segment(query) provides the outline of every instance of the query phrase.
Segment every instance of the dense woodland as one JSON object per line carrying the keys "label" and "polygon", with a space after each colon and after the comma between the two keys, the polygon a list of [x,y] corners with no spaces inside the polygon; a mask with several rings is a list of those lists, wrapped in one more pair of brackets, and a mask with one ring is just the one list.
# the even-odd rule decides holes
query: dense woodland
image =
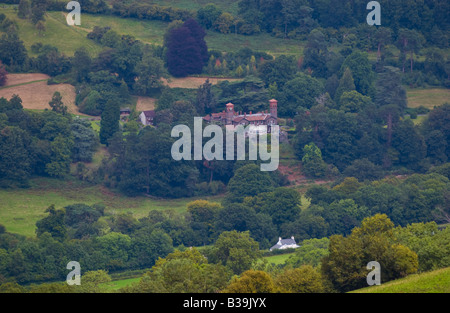
{"label": "dense woodland", "polygon": [[[62,96],[55,92],[49,110],[41,112],[25,110],[19,96],[0,100],[0,188],[26,188],[35,177],[52,177],[63,180],[75,178],[90,184],[100,184],[131,197],[145,194],[165,198],[223,195],[222,202],[200,200],[189,202],[186,213],[151,211],[145,218],[137,219],[129,214],[111,215],[100,205],[73,204],[64,208],[56,208],[49,203],[46,217],[36,223],[36,238],[25,238],[0,227],[0,290],[69,292],[76,290],[59,283],[22,287],[27,284],[63,280],[67,274],[66,265],[72,259],[82,263],[87,283],[75,291],[86,292],[102,291],[98,284],[111,278],[105,273],[150,269],[135,287],[124,288],[123,292],[252,292],[244,287],[254,284],[259,292],[343,292],[365,287],[366,264],[376,258],[387,271],[384,279],[391,280],[414,273],[450,266],[450,229],[440,226],[450,222],[450,103],[433,108],[407,106],[406,87],[450,87],[449,28],[449,1],[383,1],[383,27],[369,27],[365,22],[367,1],[302,0],[290,1],[239,1],[239,14],[234,16],[212,4],[195,11],[166,7],[143,1],[79,1],[86,12],[169,22],[162,46],[145,44],[128,34],[119,34],[107,26],[94,28],[86,37],[103,47],[103,51],[93,57],[82,46],[70,57],[59,52],[57,47],[35,43],[31,48],[36,57],[30,55],[20,38],[14,21],[0,13],[0,28],[5,32],[0,39],[0,83],[11,73],[40,72],[51,76],[49,83],[69,82],[77,88],[76,103],[82,113],[101,117],[100,132],[94,131],[89,122],[67,113]],[[251,161],[173,161],[170,152],[174,139],[169,135],[172,127],[179,124],[193,125],[193,117],[223,111],[225,103],[234,102],[237,111],[264,111],[272,97],[279,101],[278,113],[288,132],[289,143],[307,178],[333,180],[332,186],[312,185],[302,194],[278,171],[266,173]],[[273,56],[266,52],[245,49],[228,53],[208,49],[205,40],[207,28],[224,33],[254,36],[262,32],[303,43],[305,48],[301,57],[289,55]],[[158,97],[154,127],[142,127],[137,121],[137,112],[133,111],[127,124],[120,123],[120,108],[128,106],[135,95]],[[270,266],[261,261],[262,251],[271,247],[280,236],[284,238],[294,236],[301,246],[284,266]],[[18,5],[17,16],[36,25],[45,23],[45,10],[64,10],[59,1],[1,1]],[[225,81],[214,86],[207,81],[197,91],[163,86],[161,78],[184,77],[189,75],[213,75],[243,79],[235,82]],[[100,146],[106,147],[108,154],[96,170],[85,167]],[[414,123],[418,115],[426,115],[421,123]]]}

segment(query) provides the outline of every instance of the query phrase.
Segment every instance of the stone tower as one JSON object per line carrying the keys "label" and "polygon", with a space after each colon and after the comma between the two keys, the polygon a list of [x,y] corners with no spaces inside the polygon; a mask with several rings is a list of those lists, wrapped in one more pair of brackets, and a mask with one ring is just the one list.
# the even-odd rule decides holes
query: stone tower
{"label": "stone tower", "polygon": [[230,103],[226,104],[226,125],[231,125],[233,120],[234,114],[235,116],[234,108],[234,104]]}
{"label": "stone tower", "polygon": [[271,116],[277,119],[277,109],[278,101],[274,99],[273,99],[269,101],[270,105],[270,112]]}

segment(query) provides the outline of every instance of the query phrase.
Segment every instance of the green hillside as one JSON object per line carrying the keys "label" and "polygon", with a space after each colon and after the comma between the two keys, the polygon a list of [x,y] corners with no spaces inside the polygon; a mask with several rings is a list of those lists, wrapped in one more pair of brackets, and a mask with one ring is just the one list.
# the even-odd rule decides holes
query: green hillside
{"label": "green hillside", "polygon": [[377,286],[369,287],[354,291],[352,293],[450,293],[450,267],[429,272],[413,275]]}
{"label": "green hillside", "polygon": [[101,51],[102,47],[86,37],[88,31],[84,29],[75,27],[71,27],[67,25],[64,17],[61,12],[52,12],[47,14],[45,26],[46,28],[45,32],[39,35],[36,29],[29,20],[25,20],[18,18],[16,13],[12,7],[5,6],[5,7],[0,8],[0,12],[6,15],[9,19],[13,20],[17,23],[20,37],[31,56],[34,56],[30,49],[32,45],[39,42],[55,46],[63,53],[71,57],[77,49],[83,46],[93,55],[95,55]]}
{"label": "green hillside", "polygon": [[[81,26],[67,26],[63,12],[58,12],[54,11],[46,13],[46,31],[40,36],[30,21],[18,18],[16,13],[12,7],[5,6],[0,9],[0,13],[4,13],[7,17],[16,21],[19,28],[19,36],[24,43],[28,51],[32,54],[30,49],[32,45],[38,42],[55,46],[62,52],[71,57],[76,50],[83,45],[93,56],[101,51],[102,47],[86,37],[89,32],[96,26],[104,27],[107,26],[119,33],[131,35],[145,43],[151,44],[162,45],[164,34],[169,23],[160,21],[148,20],[142,20],[131,18],[121,18],[116,16],[98,15],[83,13],[81,17]],[[303,50],[304,43],[298,40],[276,38],[266,33],[251,36],[247,36],[238,34],[223,34],[209,30],[205,39],[209,49],[230,52],[237,51],[243,48],[249,48],[253,50],[262,51],[275,55],[284,54],[300,55]]]}
{"label": "green hillside", "polygon": [[[36,222],[46,216],[45,210],[53,203],[57,209],[68,205],[78,203],[84,203],[88,204],[103,203],[106,207],[106,213],[113,214],[132,212],[135,217],[140,218],[148,215],[148,212],[152,210],[162,210],[171,209],[178,213],[185,212],[187,203],[196,200],[196,198],[175,199],[156,199],[145,197],[140,197],[130,198],[97,185],[92,186],[79,181],[65,181],[57,179],[49,179],[41,178],[32,180],[30,189],[0,189],[0,220],[8,232],[34,237],[35,235]],[[215,201],[220,201],[218,197],[203,197]]]}

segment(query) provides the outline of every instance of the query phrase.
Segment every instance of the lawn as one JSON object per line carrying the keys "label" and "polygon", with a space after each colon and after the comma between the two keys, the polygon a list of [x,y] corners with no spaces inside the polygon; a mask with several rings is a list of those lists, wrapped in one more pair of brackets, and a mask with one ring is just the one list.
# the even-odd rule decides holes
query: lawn
{"label": "lawn", "polygon": [[450,293],[450,268],[443,268],[435,271],[412,275],[410,275],[404,278],[376,286],[369,287],[353,291],[353,293]]}
{"label": "lawn", "polygon": [[140,281],[141,277],[136,277],[138,278],[132,278],[117,280],[106,283],[101,284],[102,288],[103,286],[107,292],[115,292],[121,288],[125,287],[138,282]]}
{"label": "lawn", "polygon": [[271,263],[276,265],[280,265],[285,263],[285,262],[294,252],[290,253],[276,255],[264,257],[265,260],[267,260],[269,264]]}
{"label": "lawn", "polygon": [[[26,189],[16,189],[10,190],[0,189],[0,224],[3,224],[9,232],[21,234],[27,236],[35,236],[35,225],[36,221],[46,216],[45,210],[52,204],[58,209],[71,204],[78,203],[84,203],[90,205],[97,203],[103,203],[106,207],[105,213],[110,214],[117,214],[131,212],[135,217],[140,218],[146,216],[150,210],[164,210],[171,209],[178,213],[185,212],[188,203],[199,198],[165,199],[156,199],[145,196],[130,198],[110,190],[100,185],[91,186],[76,180],[71,180],[65,181],[57,179],[43,178],[39,178],[31,180],[31,187]],[[215,201],[220,201],[220,196],[214,197],[203,197],[208,200]]]}

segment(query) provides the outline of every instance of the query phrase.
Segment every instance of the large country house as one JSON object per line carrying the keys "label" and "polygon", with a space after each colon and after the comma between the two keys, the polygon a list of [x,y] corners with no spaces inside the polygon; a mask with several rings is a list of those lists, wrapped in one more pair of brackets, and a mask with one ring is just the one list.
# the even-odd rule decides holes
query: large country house
{"label": "large country house", "polygon": [[213,113],[202,118],[207,122],[222,125],[231,125],[236,126],[241,125],[245,126],[249,125],[262,126],[269,126],[267,131],[270,132],[270,126],[278,124],[277,109],[278,104],[277,100],[273,99],[269,101],[270,107],[270,111],[260,112],[256,113],[248,112],[250,113],[235,112],[233,103],[227,103],[225,111],[218,113]]}

